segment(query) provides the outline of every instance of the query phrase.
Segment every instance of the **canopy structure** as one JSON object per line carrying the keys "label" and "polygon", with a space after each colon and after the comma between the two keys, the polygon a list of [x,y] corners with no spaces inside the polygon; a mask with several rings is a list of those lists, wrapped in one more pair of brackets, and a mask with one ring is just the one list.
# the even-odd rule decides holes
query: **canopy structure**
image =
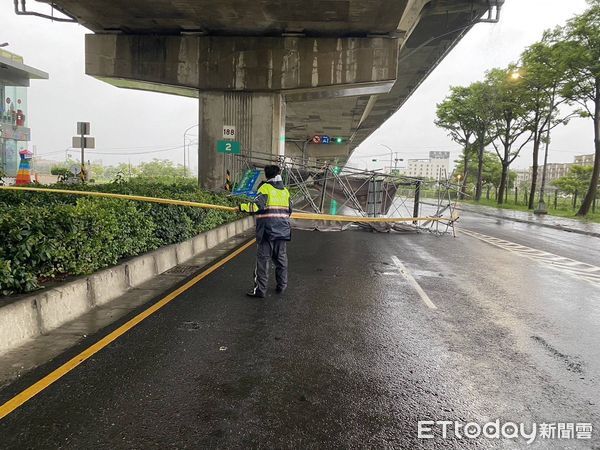
{"label": "canopy structure", "polygon": [[49,77],[48,73],[30,66],[24,64],[22,58],[7,51],[0,50],[0,85],[10,86],[29,87],[31,79],[48,79]]}

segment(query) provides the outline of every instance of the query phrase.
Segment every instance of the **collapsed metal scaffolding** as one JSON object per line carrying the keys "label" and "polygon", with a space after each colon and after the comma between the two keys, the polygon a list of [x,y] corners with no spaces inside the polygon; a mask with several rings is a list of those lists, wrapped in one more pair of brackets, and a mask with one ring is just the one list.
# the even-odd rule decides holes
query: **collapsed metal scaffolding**
{"label": "collapsed metal scaffolding", "polygon": [[[245,171],[260,168],[270,164],[278,165],[281,169],[283,179],[291,194],[294,210],[322,214],[356,216],[357,222],[353,225],[322,221],[308,224],[308,228],[323,230],[345,229],[350,226],[366,228],[376,231],[427,231],[438,235],[451,233],[455,237],[455,223],[458,218],[456,207],[460,186],[452,183],[448,173],[440,173],[436,180],[430,180],[374,170],[359,169],[344,165],[339,165],[331,160],[320,160],[303,156],[280,156],[253,152],[252,154],[228,155],[235,170],[229,173],[234,186],[239,183]],[[362,223],[358,222],[359,217],[386,217],[429,218],[437,220],[410,221],[405,224],[393,223]]]}

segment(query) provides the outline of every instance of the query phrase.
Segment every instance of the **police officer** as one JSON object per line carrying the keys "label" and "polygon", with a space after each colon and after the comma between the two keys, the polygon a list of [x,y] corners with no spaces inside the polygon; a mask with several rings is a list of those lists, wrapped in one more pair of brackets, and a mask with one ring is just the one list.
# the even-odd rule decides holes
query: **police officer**
{"label": "police officer", "polygon": [[252,297],[265,298],[269,274],[269,259],[274,262],[276,270],[277,293],[281,293],[287,288],[288,276],[288,264],[286,248],[287,241],[291,241],[291,227],[289,218],[292,211],[289,192],[284,186],[279,167],[275,165],[267,165],[264,170],[267,181],[260,184],[254,202],[241,204],[240,211],[247,212],[255,214],[256,222],[257,257],[254,278],[254,288],[246,294]]}

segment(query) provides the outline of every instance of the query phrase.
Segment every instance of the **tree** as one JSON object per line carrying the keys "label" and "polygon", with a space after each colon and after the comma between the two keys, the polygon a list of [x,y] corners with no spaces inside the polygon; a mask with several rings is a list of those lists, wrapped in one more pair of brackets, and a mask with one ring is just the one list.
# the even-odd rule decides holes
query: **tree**
{"label": "tree", "polygon": [[486,81],[492,88],[495,95],[494,101],[489,105],[493,112],[493,118],[492,122],[496,137],[493,142],[494,148],[502,165],[502,174],[498,192],[497,204],[503,204],[509,178],[509,167],[533,136],[531,129],[532,115],[526,104],[530,101],[530,92],[523,84],[511,82],[511,76],[516,68],[512,67],[507,69],[494,69],[487,74]]}
{"label": "tree", "polygon": [[149,162],[143,162],[138,166],[139,172],[138,176],[142,177],[151,178],[159,181],[172,182],[178,179],[184,178],[186,174],[185,168],[179,164],[175,165],[173,161],[156,159],[156,158]]}
{"label": "tree", "polygon": [[91,179],[97,182],[105,179],[105,167],[103,166],[101,161],[94,161],[89,165],[90,177]]}
{"label": "tree", "polygon": [[569,194],[574,194],[577,192],[584,192],[588,187],[592,176],[593,166],[585,166],[573,165],[567,175],[554,180],[552,184],[562,191]]}
{"label": "tree", "polygon": [[67,180],[77,178],[77,175],[70,170],[73,168],[79,168],[81,163],[69,157],[66,161],[55,165],[50,168],[50,174],[57,176],[58,182],[63,182]]}
{"label": "tree", "polygon": [[527,48],[521,55],[522,66],[514,78],[524,83],[529,91],[526,107],[532,115],[530,125],[532,133],[533,155],[531,184],[528,202],[528,209],[534,209],[537,187],[539,160],[539,151],[542,143],[549,145],[551,130],[560,124],[567,124],[572,114],[560,118],[558,108],[565,100],[557,95],[565,82],[565,70],[561,63],[560,46],[551,43],[547,32],[543,39]]}
{"label": "tree", "polygon": [[566,70],[566,81],[564,86],[561,90],[562,95],[570,101],[583,107],[586,116],[592,118],[594,130],[595,162],[593,166],[590,182],[580,208],[577,213],[578,216],[585,216],[589,213],[597,193],[600,176],[600,0],[588,0],[590,8],[582,14],[575,17],[567,22],[566,26],[557,29],[548,37],[560,47],[561,60]]}
{"label": "tree", "polygon": [[482,193],[485,147],[489,145],[496,137],[496,132],[493,125],[493,111],[491,107],[494,97],[494,93],[489,84],[482,82],[476,82],[469,86],[470,91],[468,107],[472,114],[473,127],[475,138],[474,145],[477,156],[477,171],[475,185],[475,200],[481,200]]}
{"label": "tree", "polygon": [[110,181],[114,181],[118,176],[119,173],[126,177],[135,176],[137,175],[139,171],[138,168],[127,163],[120,163],[115,166],[109,166],[105,167],[103,175],[104,179]]}
{"label": "tree", "polygon": [[[483,155],[482,178],[482,184],[491,184],[495,186],[499,186],[502,175],[502,166],[495,153],[485,151]],[[478,155],[474,152],[470,153],[467,175],[467,183],[474,184],[477,182],[478,169],[476,163],[478,159]],[[464,161],[462,160],[457,163],[456,172],[460,173],[464,172]],[[511,172],[510,180],[516,178],[516,174]]]}
{"label": "tree", "polygon": [[452,87],[450,93],[443,102],[437,105],[437,120],[434,122],[437,126],[446,130],[453,141],[462,146],[463,150],[462,157],[463,168],[462,175],[462,185],[459,195],[459,199],[464,199],[467,183],[467,179],[470,157],[473,149],[471,140],[475,134],[473,116],[470,106],[470,100],[471,90],[467,87]]}
{"label": "tree", "polygon": [[487,83],[478,82],[466,87],[453,87],[450,94],[438,107],[436,125],[448,130],[451,138],[463,146],[462,160],[463,164],[463,180],[462,193],[466,188],[466,178],[464,174],[469,170],[470,154],[475,153],[477,157],[477,167],[475,200],[481,200],[484,157],[485,148],[495,137],[493,129],[492,112],[490,105],[493,101],[494,94]]}

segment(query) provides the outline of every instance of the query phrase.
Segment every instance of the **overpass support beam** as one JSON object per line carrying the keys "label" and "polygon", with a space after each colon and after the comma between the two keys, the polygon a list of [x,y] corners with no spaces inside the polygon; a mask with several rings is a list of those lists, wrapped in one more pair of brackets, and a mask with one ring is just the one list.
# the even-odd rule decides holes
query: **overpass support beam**
{"label": "overpass support beam", "polygon": [[[284,146],[285,103],[375,95],[389,92],[396,81],[400,40],[383,37],[358,38],[187,36],[90,34],[86,36],[86,74],[119,87],[153,91],[199,98],[201,137],[199,145],[199,173],[202,184],[207,187],[218,187],[224,184],[227,158],[216,153],[216,141],[222,139],[223,125],[235,125],[244,151],[282,154]],[[315,121],[314,117],[308,116],[307,121]]]}
{"label": "overpass support beam", "polygon": [[199,129],[198,156],[199,166],[198,171],[200,185],[205,188],[212,189],[223,187],[228,170],[232,175],[240,172],[239,161],[229,155],[217,152],[217,141],[223,140],[223,126],[228,125],[236,127],[236,141],[240,142],[242,152],[246,154],[255,153],[264,153],[269,155],[276,156],[284,153],[285,135],[285,103],[282,95],[277,93],[218,92],[211,93],[201,93],[199,99]]}
{"label": "overpass support beam", "polygon": [[116,86],[192,96],[196,96],[198,91],[280,92],[297,100],[331,98],[373,94],[389,92],[397,77],[399,40],[381,37],[365,38],[259,37],[195,36],[116,35],[87,34],[86,39],[86,73]]}

